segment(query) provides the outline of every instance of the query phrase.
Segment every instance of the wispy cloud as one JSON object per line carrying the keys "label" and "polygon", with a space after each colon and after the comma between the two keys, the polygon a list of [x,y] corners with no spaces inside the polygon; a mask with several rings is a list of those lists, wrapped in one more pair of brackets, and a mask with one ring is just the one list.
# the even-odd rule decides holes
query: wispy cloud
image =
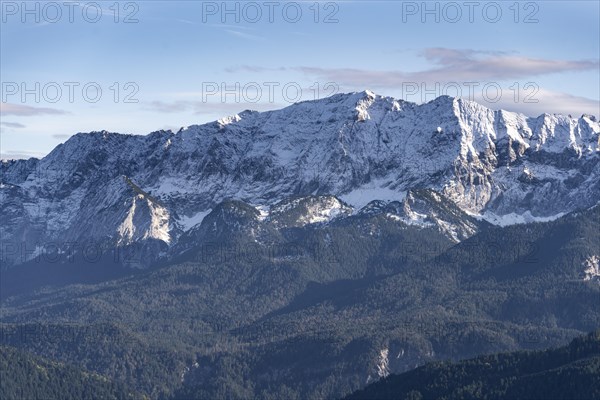
{"label": "wispy cloud", "polygon": [[431,62],[432,68],[415,72],[409,72],[398,70],[379,70],[348,68],[326,68],[306,66],[294,67],[267,68],[247,65],[226,68],[225,71],[231,73],[243,71],[256,73],[277,71],[294,70],[317,78],[322,81],[332,81],[342,85],[360,88],[380,88],[399,87],[408,82],[463,82],[500,81],[510,79],[531,78],[556,73],[579,71],[592,71],[600,69],[600,60],[577,60],[573,61],[535,58],[521,56],[514,53],[466,49],[428,48],[421,52],[420,56]]}
{"label": "wispy cloud", "polygon": [[184,100],[172,101],[174,102],[153,101],[145,104],[144,109],[157,112],[168,113],[190,112],[196,115],[205,115],[209,114],[226,115],[235,114],[244,110],[249,109],[258,111],[262,111],[280,108],[285,105],[272,102],[266,103],[232,102],[224,102],[214,101],[208,102]]}
{"label": "wispy cloud", "polygon": [[43,158],[46,154],[39,152],[34,152],[23,150],[10,150],[5,152],[0,153],[0,159],[8,160],[15,159]]}
{"label": "wispy cloud", "polygon": [[474,100],[493,109],[502,109],[519,112],[529,116],[537,116],[544,113],[568,115],[569,114],[574,117],[578,117],[582,114],[588,114],[600,116],[600,101],[596,100],[541,88],[534,96],[535,102],[515,102],[512,96],[503,96],[498,102],[490,103],[485,100],[482,96],[475,96]]}
{"label": "wispy cloud", "polygon": [[194,107],[194,102],[182,100],[171,102],[156,101],[152,101],[145,104],[143,108],[147,110],[159,112],[164,113],[173,113],[184,112],[189,110]]}
{"label": "wispy cloud", "polygon": [[10,122],[6,122],[2,121],[1,123],[0,121],[0,125],[3,126],[10,128],[16,128],[18,129],[25,128],[25,125],[21,124],[22,123]]}
{"label": "wispy cloud", "polygon": [[257,41],[265,39],[263,37],[236,30],[230,29],[223,30],[231,35],[241,38],[249,40]]}
{"label": "wispy cloud", "polygon": [[27,116],[50,115],[56,115],[67,114],[68,112],[63,110],[51,108],[43,107],[35,107],[22,104],[4,103],[0,103],[0,114],[4,116],[10,115],[21,116]]}
{"label": "wispy cloud", "polygon": [[[419,88],[435,88],[436,83],[457,83],[466,97],[470,91],[463,83],[472,82],[475,86],[498,81],[503,88],[502,98],[494,104],[483,98],[481,90],[474,90],[475,99],[469,98],[495,109],[502,108],[531,115],[538,115],[544,112],[578,115],[578,113],[599,114],[599,105],[597,100],[539,88],[535,98],[537,102],[514,101],[511,89],[506,86],[515,79],[533,79],[543,75],[582,71],[600,71],[600,60],[568,60],[533,58],[520,55],[514,52],[484,51],[469,49],[427,48],[418,54],[430,63],[430,68],[415,72],[346,68],[327,68],[306,66],[294,67],[266,67],[246,64],[224,68],[226,73],[233,73],[272,74],[278,72],[299,72],[309,77],[310,81],[335,82],[342,91],[362,90],[368,88],[391,93],[404,90],[404,84],[417,83]],[[167,104],[161,104],[162,112],[169,112],[184,109],[207,114],[221,111],[228,112],[239,109],[244,105],[233,103],[216,105],[184,100]],[[192,93],[188,95],[202,96],[202,93]],[[257,104],[253,104],[250,108],[257,109]],[[419,101],[413,97],[405,100]],[[275,108],[275,104],[269,104],[270,108]]]}
{"label": "wispy cloud", "polygon": [[194,25],[196,24],[192,21],[185,19],[175,19],[175,21],[180,23]]}
{"label": "wispy cloud", "polygon": [[223,70],[228,73],[246,72],[257,73],[272,72],[276,72],[287,71],[291,69],[286,67],[265,67],[249,65],[242,65],[238,66],[227,67]]}
{"label": "wispy cloud", "polygon": [[268,103],[226,103],[200,103],[196,108],[194,114],[199,115],[217,114],[220,115],[232,115],[241,112],[245,110],[264,111],[278,109],[284,107],[284,104],[276,103],[272,102]]}
{"label": "wispy cloud", "polygon": [[53,134],[52,137],[59,140],[64,140],[68,139],[73,135],[67,134]]}
{"label": "wispy cloud", "polygon": [[241,25],[226,24],[222,23],[224,24],[206,24],[206,26],[222,29],[229,29],[242,30],[253,31],[256,29],[254,28]]}
{"label": "wispy cloud", "polygon": [[263,37],[249,32],[256,32],[255,28],[240,25],[222,24],[206,24],[205,26],[221,30],[226,33],[232,36],[247,40],[256,41],[260,41],[266,39]]}
{"label": "wispy cloud", "polygon": [[484,80],[518,79],[525,77],[531,77],[561,72],[593,70],[600,68],[600,62],[596,60],[579,60],[575,61],[532,58],[501,52],[478,51],[469,49],[465,50],[442,48],[430,48],[423,51],[422,56],[431,62],[441,67],[413,74],[412,75],[425,79],[439,81],[447,80],[449,73],[453,80],[459,79]]}

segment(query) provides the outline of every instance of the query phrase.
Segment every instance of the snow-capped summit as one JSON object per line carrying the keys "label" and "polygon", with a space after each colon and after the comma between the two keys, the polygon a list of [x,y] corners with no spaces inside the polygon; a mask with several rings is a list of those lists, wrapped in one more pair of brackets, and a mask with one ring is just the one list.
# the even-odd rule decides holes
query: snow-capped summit
{"label": "snow-capped summit", "polygon": [[[454,202],[464,211],[496,222],[507,216],[527,215],[529,220],[548,218],[595,204],[600,196],[600,129],[596,118],[585,115],[578,119],[548,114],[533,118],[518,113],[491,110],[474,102],[443,96],[424,104],[416,104],[364,91],[297,103],[280,110],[264,112],[248,111],[207,124],[190,126],[177,132],[159,131],[143,136],[125,135],[106,132],[78,133],[42,159],[1,162],[0,205],[3,221],[0,230],[4,243],[13,243],[7,259],[10,264],[31,256],[31,250],[44,243],[71,240],[100,240],[117,244],[153,239],[172,246],[183,232],[192,228],[217,205],[227,199],[268,207],[292,197],[333,195],[357,210],[374,200],[401,201],[409,190],[419,188],[434,189]],[[14,247],[25,247],[25,256]]]}

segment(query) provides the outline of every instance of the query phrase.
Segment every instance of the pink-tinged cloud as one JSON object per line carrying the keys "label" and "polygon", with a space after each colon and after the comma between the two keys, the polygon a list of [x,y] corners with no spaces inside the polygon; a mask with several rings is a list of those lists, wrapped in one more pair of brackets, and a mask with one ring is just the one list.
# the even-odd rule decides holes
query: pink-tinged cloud
{"label": "pink-tinged cloud", "polygon": [[545,113],[554,114],[571,115],[574,117],[580,117],[583,113],[600,117],[600,101],[570,94],[540,88],[534,95],[531,101],[524,102],[522,97],[518,103],[514,101],[511,90],[505,89],[507,95],[502,97],[498,102],[490,103],[480,96],[475,96],[474,100],[492,109],[503,109],[522,113],[526,115],[535,117]]}
{"label": "pink-tinged cloud", "polygon": [[242,71],[256,73],[289,70],[298,71],[325,82],[335,82],[341,85],[359,88],[382,88],[399,87],[408,82],[426,82],[430,83],[499,81],[513,79],[531,78],[550,74],[579,71],[600,71],[600,60],[574,60],[576,61],[537,58],[528,57],[505,52],[483,51],[467,49],[429,48],[419,54],[431,63],[431,68],[422,71],[412,72],[407,72],[400,70],[382,70],[347,68],[326,68],[306,66],[286,68],[268,68],[244,65],[236,67],[229,67],[225,71],[231,73]]}

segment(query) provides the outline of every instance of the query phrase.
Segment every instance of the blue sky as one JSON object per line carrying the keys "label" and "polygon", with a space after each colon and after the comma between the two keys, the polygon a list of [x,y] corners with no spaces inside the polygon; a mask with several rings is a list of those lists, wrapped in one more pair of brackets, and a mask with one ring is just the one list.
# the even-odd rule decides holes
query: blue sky
{"label": "blue sky", "polygon": [[74,133],[101,130],[138,134],[211,121],[247,109],[267,110],[284,107],[300,99],[306,100],[334,93],[370,89],[378,93],[417,102],[428,101],[441,94],[462,94],[496,109],[502,108],[535,116],[544,112],[580,115],[584,113],[599,115],[600,83],[600,13],[598,1],[516,1],[434,2],[379,1],[229,2],[171,1],[27,2],[2,1],[0,62],[2,87],[0,148],[1,158],[41,157]]}

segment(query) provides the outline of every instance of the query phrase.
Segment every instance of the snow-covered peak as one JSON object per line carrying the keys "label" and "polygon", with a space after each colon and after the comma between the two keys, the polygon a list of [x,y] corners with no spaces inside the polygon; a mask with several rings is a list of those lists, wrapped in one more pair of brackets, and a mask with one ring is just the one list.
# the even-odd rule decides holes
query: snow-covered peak
{"label": "snow-covered peak", "polygon": [[217,122],[220,126],[224,127],[223,126],[230,124],[234,122],[237,122],[241,120],[241,118],[237,113],[236,115],[224,117],[218,120]]}
{"label": "snow-covered peak", "polygon": [[[291,197],[330,196],[343,200],[348,206],[332,203],[317,210],[306,208],[294,223],[326,222],[349,208],[360,209],[373,200],[403,201],[406,193],[416,188],[434,189],[472,215],[493,215],[503,222],[503,216],[526,216],[531,219],[546,218],[595,204],[600,194],[599,124],[593,116],[583,116],[578,119],[553,115],[532,118],[506,111],[494,111],[474,102],[443,96],[424,104],[416,104],[364,91],[297,103],[279,110],[263,112],[247,111],[206,124],[189,126],[176,132],[158,131],[145,136],[126,135],[102,131],[75,135],[43,158],[0,163],[1,197],[7,220],[0,228],[2,237],[48,242],[69,235],[86,237],[92,234],[127,242],[150,237],[172,245],[183,230],[191,229],[207,218],[208,212],[227,199],[270,207]],[[132,225],[125,221],[134,206],[131,185],[123,184],[123,175],[155,202],[136,199]],[[411,207],[410,211],[432,217],[427,213]]]}

